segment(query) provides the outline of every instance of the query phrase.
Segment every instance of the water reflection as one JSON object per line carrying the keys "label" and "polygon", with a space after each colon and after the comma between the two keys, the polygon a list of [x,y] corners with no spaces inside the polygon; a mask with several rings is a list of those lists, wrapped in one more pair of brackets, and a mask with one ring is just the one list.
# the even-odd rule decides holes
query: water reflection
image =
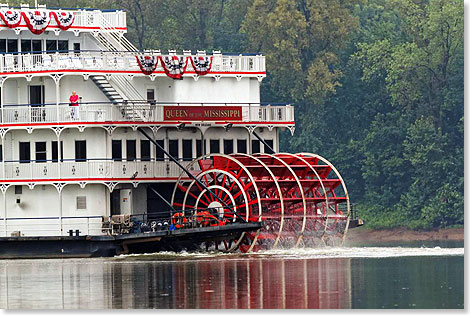
{"label": "water reflection", "polygon": [[161,262],[139,262],[107,261],[102,259],[90,261],[8,261],[0,265],[1,274],[0,279],[1,288],[0,303],[1,308],[57,308],[61,309],[94,308],[245,308],[351,308],[350,287],[350,259],[295,260],[265,259],[248,260],[244,259],[200,260]]}
{"label": "water reflection", "polygon": [[[212,256],[145,256],[114,259],[36,260],[0,261],[0,308],[19,309],[47,309],[153,308],[166,309],[179,308],[202,309],[218,308],[229,309],[259,309],[295,308],[324,309],[363,308],[464,308],[464,265],[463,248],[456,249],[424,248],[385,248],[357,248],[359,257],[354,256],[350,249],[330,249],[325,252],[330,256],[347,255],[353,258],[319,258],[321,251],[315,250],[316,257],[300,254],[289,255],[279,254],[242,256],[238,255]],[[395,256],[411,254],[420,256]]]}

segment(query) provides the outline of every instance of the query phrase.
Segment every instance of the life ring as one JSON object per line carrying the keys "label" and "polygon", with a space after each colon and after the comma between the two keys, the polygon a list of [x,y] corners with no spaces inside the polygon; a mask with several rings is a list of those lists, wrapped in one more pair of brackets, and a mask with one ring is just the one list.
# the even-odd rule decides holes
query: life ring
{"label": "life ring", "polygon": [[176,228],[182,228],[187,221],[183,213],[176,213],[172,216],[171,221],[171,222],[175,227]]}

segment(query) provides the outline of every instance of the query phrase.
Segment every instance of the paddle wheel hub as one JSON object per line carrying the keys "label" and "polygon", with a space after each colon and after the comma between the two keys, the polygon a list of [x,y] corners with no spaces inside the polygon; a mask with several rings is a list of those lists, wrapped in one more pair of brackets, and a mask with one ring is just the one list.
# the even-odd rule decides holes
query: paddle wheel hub
{"label": "paddle wheel hub", "polygon": [[[245,233],[231,246],[229,250],[239,249],[244,252],[283,247],[316,246],[322,242],[329,245],[342,243],[347,232],[349,223],[350,207],[348,193],[342,177],[333,165],[321,156],[307,153],[292,154],[288,153],[270,154],[263,153],[251,155],[237,153],[229,155],[215,154],[204,156],[192,162],[188,167],[192,174],[204,184],[206,188],[201,187],[196,180],[188,180],[183,172],[175,185],[172,197],[172,206],[189,214],[209,210],[218,215],[220,219],[227,222],[238,220],[233,211],[248,222],[263,221],[265,226],[256,232]],[[207,190],[214,192],[225,204],[224,205]]]}

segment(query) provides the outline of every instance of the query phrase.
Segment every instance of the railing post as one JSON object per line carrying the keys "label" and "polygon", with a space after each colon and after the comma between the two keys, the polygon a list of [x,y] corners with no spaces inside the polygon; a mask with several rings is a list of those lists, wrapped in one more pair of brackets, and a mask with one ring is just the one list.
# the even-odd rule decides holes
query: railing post
{"label": "railing post", "polygon": [[60,111],[59,107],[60,97],[59,98],[60,89],[59,84],[60,78],[59,76],[55,76],[54,79],[56,86],[56,107],[57,123],[61,122],[60,121]]}
{"label": "railing post", "polygon": [[62,210],[63,212],[62,205],[62,187],[60,187],[58,188],[59,196],[59,236],[62,236],[63,223],[62,220]]}
{"label": "railing post", "polygon": [[5,158],[5,138],[4,140],[5,135],[3,135],[1,140],[2,144],[2,149],[1,147],[2,155],[2,179],[4,180],[6,179],[6,175]]}
{"label": "railing post", "polygon": [[[0,98],[1,114],[0,121],[4,123],[5,122],[4,113],[4,93],[0,93]],[[0,79],[0,91],[3,91],[4,82],[6,79],[6,77]]]}
{"label": "railing post", "polygon": [[2,190],[3,197],[4,213],[4,221],[3,219],[4,227],[4,236],[7,237],[7,207],[6,196],[6,192],[8,188],[6,188]]}

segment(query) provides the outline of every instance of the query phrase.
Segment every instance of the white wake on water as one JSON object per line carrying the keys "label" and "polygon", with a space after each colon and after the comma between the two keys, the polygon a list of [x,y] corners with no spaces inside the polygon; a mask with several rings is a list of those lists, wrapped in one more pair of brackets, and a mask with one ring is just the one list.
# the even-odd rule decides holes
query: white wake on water
{"label": "white wake on water", "polygon": [[183,252],[179,253],[171,252],[162,252],[150,254],[138,254],[124,255],[116,257],[122,259],[135,257],[140,258],[184,259],[219,258],[243,259],[250,258],[261,258],[300,259],[345,258],[376,258],[434,256],[464,256],[464,248],[419,247],[323,247],[321,248],[304,248],[276,249],[261,251],[254,253],[245,254],[235,253],[207,252],[199,252],[193,253]]}
{"label": "white wake on water", "polygon": [[252,255],[269,256],[273,256],[285,258],[367,258],[383,258],[396,257],[419,256],[464,256],[464,248],[418,247],[420,248],[402,247],[326,247],[324,248],[309,248],[287,249],[274,249],[251,254]]}

